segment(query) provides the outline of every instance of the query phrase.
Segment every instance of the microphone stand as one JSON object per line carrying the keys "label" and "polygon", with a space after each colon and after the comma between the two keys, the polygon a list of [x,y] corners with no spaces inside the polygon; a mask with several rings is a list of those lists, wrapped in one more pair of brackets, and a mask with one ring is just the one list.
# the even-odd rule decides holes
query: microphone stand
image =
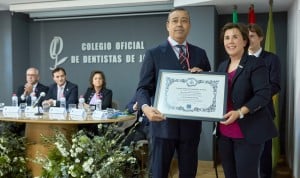
{"label": "microphone stand", "polygon": [[40,112],[40,109],[38,105],[38,112],[34,114],[37,116],[42,116],[44,114]]}
{"label": "microphone stand", "polygon": [[37,106],[38,108],[38,112],[34,114],[37,116],[40,116],[44,114],[40,112],[39,103],[41,102],[41,98],[45,96],[45,94],[46,93],[42,92],[41,93],[37,100],[36,99],[36,103],[32,106],[35,107]]}
{"label": "microphone stand", "polygon": [[34,114],[37,116],[42,116],[44,114],[40,112],[39,104],[37,104],[38,112]]}

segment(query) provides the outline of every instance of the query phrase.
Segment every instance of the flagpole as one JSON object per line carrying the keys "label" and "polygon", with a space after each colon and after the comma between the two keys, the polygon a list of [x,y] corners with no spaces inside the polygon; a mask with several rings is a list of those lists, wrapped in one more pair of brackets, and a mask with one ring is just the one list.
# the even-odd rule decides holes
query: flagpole
{"label": "flagpole", "polygon": [[[265,42],[265,50],[271,52],[275,54],[276,52],[276,47],[275,34],[273,20],[272,8],[273,6],[273,0],[269,0],[270,9],[269,10],[269,17],[267,30]],[[277,164],[280,156],[280,141],[278,137],[272,139],[272,165],[274,169]],[[275,113],[274,124],[275,124],[277,129],[279,130],[280,121],[279,104],[279,92],[272,97]]]}
{"label": "flagpole", "polygon": [[234,5],[233,8],[232,21],[234,24],[238,23],[238,19],[237,10],[237,5]]}

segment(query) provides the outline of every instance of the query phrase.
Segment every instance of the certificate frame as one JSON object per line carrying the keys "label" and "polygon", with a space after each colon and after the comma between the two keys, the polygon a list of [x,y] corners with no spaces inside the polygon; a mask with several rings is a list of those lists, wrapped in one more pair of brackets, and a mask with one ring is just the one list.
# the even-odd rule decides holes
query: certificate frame
{"label": "certificate frame", "polygon": [[227,105],[227,77],[226,73],[208,72],[191,73],[191,72],[179,70],[160,70],[155,94],[154,103],[154,107],[156,108],[168,118],[181,119],[193,120],[214,121],[221,121],[225,120],[223,116],[225,114]]}

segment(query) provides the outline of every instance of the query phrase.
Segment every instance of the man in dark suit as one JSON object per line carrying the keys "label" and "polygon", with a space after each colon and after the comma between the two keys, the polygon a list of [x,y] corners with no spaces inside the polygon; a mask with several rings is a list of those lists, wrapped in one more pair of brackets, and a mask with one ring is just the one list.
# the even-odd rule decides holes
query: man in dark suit
{"label": "man in dark suit", "polygon": [[43,103],[47,103],[51,106],[54,106],[59,107],[60,105],[60,99],[61,97],[65,97],[66,101],[66,107],[68,107],[68,104],[78,104],[78,86],[66,80],[66,74],[65,69],[61,67],[56,67],[52,72],[52,76],[55,83],[49,86],[49,90],[47,94]]}
{"label": "man in dark suit", "polygon": [[195,73],[203,71],[210,71],[210,65],[205,51],[202,49],[186,42],[186,40],[191,26],[189,12],[182,8],[175,8],[169,13],[166,25],[169,35],[168,40],[153,49],[147,50],[140,74],[140,79],[137,90],[137,101],[141,107],[143,112],[150,121],[150,128],[151,138],[153,145],[152,149],[151,164],[152,174],[154,178],[167,178],[173,156],[176,150],[179,163],[179,173],[180,177],[191,178],[196,176],[198,159],[198,147],[202,125],[200,121],[186,120],[170,118],[165,118],[163,114],[158,110],[151,106],[157,83],[159,71],[160,69],[177,70],[187,70],[190,72]]}
{"label": "man in dark suit", "polygon": [[26,72],[26,83],[18,88],[17,93],[19,103],[27,103],[28,106],[32,105],[31,104],[31,98],[33,95],[38,98],[39,97],[41,92],[45,92],[43,93],[47,94],[49,88],[46,86],[40,83],[39,82],[39,70],[33,67],[29,68],[28,68]]}
{"label": "man in dark suit", "polygon": [[[248,49],[248,53],[249,55],[253,55],[262,59],[263,59],[268,69],[269,73],[269,79],[271,86],[271,92],[272,96],[276,95],[280,90],[280,61],[277,55],[274,54],[270,52],[268,52],[262,49],[261,44],[264,38],[263,30],[262,29],[259,25],[255,24],[249,24],[248,26],[249,34],[249,38],[250,44]],[[272,139],[269,140],[265,142],[265,143],[263,152],[260,161],[260,170],[261,178],[271,178],[272,176]],[[267,107],[272,115],[273,118],[275,118],[275,114],[274,107],[272,99],[267,106]]]}
{"label": "man in dark suit", "polygon": [[[31,67],[26,70],[26,83],[23,85],[18,87],[17,91],[17,95],[19,103],[27,103],[27,106],[31,106],[32,101],[31,98],[32,97],[34,96],[38,98],[39,97],[41,92],[43,92],[46,94],[48,91],[48,87],[44,85],[39,82],[39,71],[37,68]],[[24,134],[25,128],[25,124],[21,123],[9,123],[8,125],[9,130],[13,132],[23,136]],[[43,98],[40,98],[42,99],[38,102],[41,103]]]}

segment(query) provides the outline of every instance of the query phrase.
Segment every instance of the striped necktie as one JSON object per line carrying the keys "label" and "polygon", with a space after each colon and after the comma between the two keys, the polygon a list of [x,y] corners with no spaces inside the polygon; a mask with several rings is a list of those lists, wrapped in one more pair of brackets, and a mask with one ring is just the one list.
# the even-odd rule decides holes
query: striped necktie
{"label": "striped necktie", "polygon": [[176,45],[176,46],[179,50],[179,61],[183,69],[186,70],[188,69],[187,61],[186,60],[187,58],[185,53],[183,49],[184,47],[184,45]]}

